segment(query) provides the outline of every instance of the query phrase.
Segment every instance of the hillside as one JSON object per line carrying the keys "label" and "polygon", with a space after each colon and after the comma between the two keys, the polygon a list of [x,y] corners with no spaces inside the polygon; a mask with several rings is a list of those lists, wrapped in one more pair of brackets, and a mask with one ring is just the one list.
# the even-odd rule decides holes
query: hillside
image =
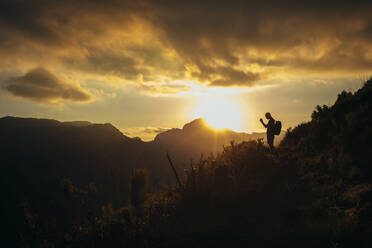
{"label": "hillside", "polygon": [[[97,193],[84,186],[89,180],[76,179],[67,183],[67,195],[72,195],[84,204],[75,204],[71,209],[66,200],[62,201],[58,205],[74,211],[78,216],[68,215],[68,219],[58,221],[57,229],[51,228],[47,219],[38,221],[39,225],[35,227],[38,203],[31,211],[27,204],[22,207],[26,223],[21,241],[27,244],[49,243],[59,247],[206,247],[234,247],[239,246],[264,247],[372,247],[372,159],[369,153],[372,148],[372,80],[368,80],[361,89],[354,93],[341,92],[333,106],[317,106],[310,121],[288,130],[276,151],[272,152],[260,141],[253,140],[225,146],[220,154],[186,164],[183,175],[177,168],[177,160],[169,161],[176,168],[175,172],[167,165],[164,173],[178,177],[175,186],[155,192],[150,185],[156,178],[153,168],[157,168],[156,157],[144,157],[144,153],[136,153],[145,162],[154,166],[147,169],[137,169],[127,176],[129,198],[112,195],[116,188],[110,188],[100,196],[102,184],[97,186]],[[97,152],[102,148],[113,154],[118,144],[130,147],[148,145],[153,153],[156,146],[160,153],[165,152],[164,147],[176,154],[193,145],[197,147],[204,142],[220,142],[239,134],[229,133],[221,135],[212,130],[200,119],[187,124],[181,129],[173,129],[157,136],[154,142],[144,144],[140,140],[116,136],[118,131],[110,125],[98,125],[105,133],[94,138],[97,142],[91,148],[93,132],[89,129],[95,124],[83,125],[87,130],[77,132],[80,136],[63,135],[61,150],[69,149],[63,139],[78,138],[77,144],[80,150],[82,140],[89,141],[86,150]],[[51,140],[51,133],[46,136],[34,130],[20,133],[20,124],[11,124],[17,128],[4,134],[12,148],[3,147],[11,152],[21,145],[27,147],[33,143],[32,153],[54,147],[43,144],[42,139]],[[19,171],[14,171],[19,178],[21,171],[44,176],[42,170],[35,172],[38,167],[40,156],[17,156],[14,152],[7,155],[8,161],[16,161],[24,167]],[[96,166],[113,163],[117,158],[103,156],[94,161]],[[43,129],[50,126],[61,128],[60,132],[66,128],[73,128],[55,121],[42,123]],[[121,161],[132,161],[135,151],[128,148],[131,154],[118,156]],[[83,168],[80,176],[88,171],[81,161],[74,161],[75,169]],[[60,216],[61,212],[52,208],[50,216]],[[12,176],[1,180],[6,186]],[[34,138],[35,133],[42,138],[36,142]],[[100,178],[106,183],[114,180],[107,178]],[[91,199],[108,200],[88,203]],[[65,171],[71,167],[57,167]],[[10,139],[14,135],[18,136],[17,140]],[[8,199],[14,194],[8,192]],[[124,195],[124,187],[119,194]]]}
{"label": "hillside", "polygon": [[[318,106],[312,114],[312,120],[289,130],[277,150],[273,153],[259,141],[244,142],[225,147],[221,154],[189,164],[185,169],[185,177],[181,177],[177,185],[161,193],[148,194],[148,181],[152,179],[145,170],[136,170],[131,177],[128,204],[118,208],[108,205],[102,206],[102,212],[95,215],[95,221],[80,222],[81,230],[71,228],[64,235],[71,238],[50,238],[47,234],[54,233],[47,228],[39,232],[45,235],[31,235],[40,242],[49,242],[58,246],[97,247],[282,247],[372,247],[372,178],[371,169],[372,159],[369,153],[372,148],[371,138],[372,126],[372,80],[368,80],[361,89],[354,93],[342,92],[332,106]],[[175,141],[180,132],[187,132],[189,125],[181,130],[174,130],[167,133],[175,135]],[[164,142],[161,134],[156,141]]]}
{"label": "hillside", "polygon": [[169,175],[164,152],[153,145],[124,136],[120,131],[110,124],[64,123],[53,120],[5,117],[0,119],[0,130],[1,170],[0,181],[3,197],[8,200],[2,202],[1,209],[2,216],[7,224],[7,230],[19,229],[23,220],[15,217],[14,207],[27,200],[31,206],[31,210],[38,213],[39,219],[43,221],[54,218],[57,223],[61,223],[60,228],[66,226],[65,219],[78,219],[83,210],[77,209],[74,202],[68,204],[61,182],[66,179],[81,187],[93,183],[98,190],[95,195],[97,203],[104,204],[111,201],[116,207],[125,204],[127,200],[128,184],[132,169],[136,167],[147,167],[154,178],[153,183],[156,183],[156,179],[166,182]]}
{"label": "hillside", "polygon": [[[92,204],[92,208],[98,211],[101,205],[111,202],[115,208],[127,203],[128,183],[134,168],[147,168],[151,179],[151,188],[155,191],[175,182],[165,154],[168,151],[177,163],[177,170],[182,172],[181,164],[194,156],[199,158],[201,153],[209,154],[215,150],[209,147],[211,143],[207,139],[203,146],[193,147],[189,144],[183,145],[177,140],[171,140],[167,143],[161,142],[167,139],[168,133],[159,135],[165,139],[152,142],[143,142],[137,138],[130,138],[124,135],[111,124],[96,124],[84,121],[72,122],[61,122],[54,120],[28,118],[2,117],[0,121],[0,147],[2,160],[0,182],[4,197],[8,200],[1,204],[2,213],[14,212],[13,208],[27,199],[33,212],[37,212],[41,221],[53,218],[64,227],[64,219],[79,219],[84,210],[76,208],[76,203],[68,203],[61,182],[71,182],[78,187],[85,187],[93,182],[98,191],[94,194],[96,203]],[[18,229],[22,220],[14,214],[3,215],[7,220],[8,225]],[[193,137],[208,137],[203,132],[209,132],[209,130],[190,129],[187,134]],[[243,135],[230,131],[225,137],[224,144],[228,144],[232,140]],[[174,146],[183,151],[182,156],[172,149]]]}

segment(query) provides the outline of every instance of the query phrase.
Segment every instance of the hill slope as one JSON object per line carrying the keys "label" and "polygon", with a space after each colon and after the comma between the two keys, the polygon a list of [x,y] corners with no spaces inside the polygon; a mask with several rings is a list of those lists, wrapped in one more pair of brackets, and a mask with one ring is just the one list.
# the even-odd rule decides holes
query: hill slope
{"label": "hill slope", "polygon": [[[354,93],[342,92],[333,106],[318,106],[312,114],[312,121],[302,124],[287,132],[280,146],[275,153],[271,153],[259,142],[246,142],[226,148],[223,153],[215,158],[202,161],[194,168],[190,167],[182,187],[175,191],[174,210],[169,212],[168,226],[173,226],[167,237],[171,239],[172,235],[179,237],[184,241],[172,245],[186,242],[185,246],[212,246],[216,247],[239,246],[262,247],[372,247],[372,157],[370,153],[372,149],[372,79],[365,83],[361,89]],[[148,225],[162,234],[166,229],[159,229],[150,224]]]}
{"label": "hill slope", "polygon": [[[143,142],[136,138],[130,138],[124,135],[111,124],[95,124],[83,121],[75,122],[61,122],[54,120],[28,118],[2,117],[0,121],[0,133],[1,167],[0,184],[4,198],[8,200],[1,204],[2,213],[14,212],[14,207],[26,200],[30,203],[31,210],[38,214],[41,220],[49,219],[54,215],[58,223],[64,223],[66,219],[75,219],[82,215],[82,209],[78,210],[74,204],[67,203],[61,183],[67,180],[79,187],[84,187],[93,182],[98,190],[95,194],[96,203],[93,208],[100,210],[100,206],[110,202],[115,206],[121,206],[127,202],[128,184],[133,168],[147,168],[151,177],[151,183],[153,190],[157,190],[164,184],[173,184],[174,179],[165,155],[166,151],[170,151],[172,158],[179,164],[188,160],[193,156],[199,157],[202,152],[210,153],[214,151],[209,145],[211,141],[206,141],[203,146],[193,147],[177,143],[178,149],[184,151],[181,156],[171,149],[178,140],[172,140],[165,144],[161,138],[153,142]],[[189,129],[188,134],[202,140],[208,136],[209,131],[202,129]],[[18,218],[13,214],[5,214],[7,226],[19,226],[23,220]],[[226,143],[244,134],[237,134],[230,131]],[[168,133],[159,135],[159,137],[167,137]]]}
{"label": "hill slope", "polygon": [[61,183],[66,178],[78,186],[82,187],[93,182],[98,190],[95,195],[97,203],[104,204],[111,201],[116,207],[123,204],[127,201],[128,183],[133,167],[147,167],[155,180],[165,180],[169,178],[167,162],[163,151],[154,145],[126,137],[111,124],[96,124],[84,125],[73,123],[63,123],[53,120],[6,117],[0,119],[0,133],[1,167],[0,184],[3,197],[8,200],[1,202],[2,217],[6,219],[2,226],[7,226],[6,230],[19,229],[23,220],[16,217],[14,211],[15,206],[26,200],[30,203],[31,210],[39,215],[39,219],[44,221],[53,217],[63,228],[66,219],[75,219],[81,214],[82,210],[77,210],[74,204],[69,203],[66,198]]}
{"label": "hill slope", "polygon": [[[260,142],[254,141],[244,142],[226,147],[220,155],[203,160],[186,168],[186,177],[181,179],[179,185],[160,194],[154,194],[148,199],[145,190],[145,173],[141,172],[133,176],[132,184],[137,190],[131,192],[133,199],[142,199],[142,205],[133,201],[121,208],[107,210],[97,217],[102,223],[86,225],[89,230],[106,230],[106,233],[82,232],[69,232],[77,237],[68,243],[82,247],[88,247],[92,239],[98,247],[117,246],[138,247],[139,243],[153,247],[322,247],[372,247],[372,177],[371,170],[372,158],[369,154],[372,148],[372,80],[368,80],[360,90],[354,93],[342,92],[333,106],[316,107],[310,122],[301,124],[293,129],[288,131],[279,148],[273,153]],[[187,127],[182,130],[173,131],[176,141],[179,132],[187,132]]]}
{"label": "hill slope", "polygon": [[[99,202],[94,205],[103,210],[92,213],[83,208],[72,208],[81,216],[87,216],[85,220],[63,221],[59,225],[65,225],[64,232],[55,232],[49,228],[30,236],[37,237],[38,243],[48,242],[58,246],[91,247],[93,242],[96,247],[137,247],[141,244],[151,247],[221,247],[241,246],[264,247],[372,247],[372,158],[369,154],[372,148],[372,80],[368,80],[361,89],[354,93],[342,92],[333,106],[318,106],[312,115],[312,120],[288,131],[274,154],[260,141],[244,142],[225,147],[221,154],[192,164],[185,168],[185,177],[181,177],[178,185],[163,192],[149,195],[146,188],[148,182],[145,171],[137,171],[130,180],[129,201],[127,205],[106,205]],[[204,140],[216,142],[228,139],[223,135],[216,139],[217,134],[209,131],[202,120],[196,120],[180,130],[175,129],[160,135],[149,145],[149,149],[159,149],[160,153],[178,142],[184,141],[177,149],[185,148]],[[133,153],[139,158],[151,160],[150,164],[156,164],[155,157],[148,157],[129,149],[131,156],[122,156],[122,149],[114,150],[119,145],[133,147],[136,141],[140,147],[144,143],[125,137],[118,139],[112,126],[108,125],[98,126],[109,133],[94,138],[100,142],[92,142],[88,124],[87,129],[77,134],[90,134],[80,136],[78,146],[87,145],[86,152],[106,149],[109,154],[121,154],[120,159],[131,161]],[[22,131],[20,140],[12,142],[11,134],[4,134],[14,151],[6,156],[10,161],[17,161],[23,166],[21,171],[31,172],[38,168],[40,155],[27,157],[14,153],[21,144],[35,144],[44,151],[49,148],[44,143],[33,142],[34,132],[24,132],[20,129],[12,134]],[[114,162],[111,156],[102,156],[96,161],[97,165]],[[106,199],[112,198],[116,188],[107,190]],[[35,132],[45,140],[53,136]],[[58,122],[53,121],[45,126],[61,126]],[[154,173],[149,169],[150,179],[154,179]],[[57,216],[61,213],[53,209],[51,213]],[[8,178],[3,177],[2,182],[11,183]],[[12,171],[17,175],[25,176],[18,171]],[[31,162],[32,169],[25,168]],[[69,208],[61,202],[59,206]],[[94,147],[89,147],[83,140]],[[82,179],[79,183],[89,181]],[[33,149],[37,153],[41,149]],[[89,171],[83,167],[83,172]]]}

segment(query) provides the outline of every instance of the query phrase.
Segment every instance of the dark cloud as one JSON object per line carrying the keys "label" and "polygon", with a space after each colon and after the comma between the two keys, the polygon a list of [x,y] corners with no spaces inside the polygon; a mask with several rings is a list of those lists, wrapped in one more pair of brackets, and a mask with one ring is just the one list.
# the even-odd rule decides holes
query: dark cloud
{"label": "dark cloud", "polygon": [[[329,69],[343,73],[355,73],[355,69],[368,70],[368,66],[372,61],[372,57],[365,55],[371,53],[372,45],[367,31],[372,23],[371,9],[372,3],[364,1],[300,1],[232,1],[228,3],[221,1],[170,1],[156,1],[154,7],[158,12],[158,20],[164,29],[167,41],[179,52],[186,62],[196,65],[200,70],[199,74],[194,74],[198,80],[208,79],[211,75],[210,65],[221,63],[228,67],[233,68],[237,65],[244,65],[240,58],[260,60],[270,64],[258,64],[270,74],[271,66],[280,66],[285,69],[303,69],[311,73],[325,72]],[[232,85],[240,84],[232,77],[227,77],[223,80],[217,78],[217,82]],[[246,79],[246,86],[252,85],[252,74],[257,75],[253,70]],[[359,49],[358,53],[352,52]]]}
{"label": "dark cloud", "polygon": [[74,86],[61,81],[55,76],[51,73],[45,69],[41,68],[31,70],[24,75],[19,77],[13,77],[9,78],[6,82],[5,89],[13,95],[17,97],[21,97],[27,99],[43,103],[51,103],[55,102],[59,100],[63,100],[75,102],[85,102],[91,100],[92,96],[80,87]]}
{"label": "dark cloud", "polygon": [[222,78],[217,79],[213,81],[208,85],[213,86],[242,86],[249,87],[253,85],[260,79],[260,75],[258,73],[246,72],[238,70],[234,70],[233,68],[227,67],[223,67],[221,68],[217,68],[217,72]]}
{"label": "dark cloud", "polygon": [[100,75],[110,74],[132,81],[137,80],[140,75],[142,82],[154,81],[191,79],[208,86],[238,86],[251,87],[267,77],[275,78],[276,73],[284,71],[288,73],[325,74],[333,73],[353,75],[363,72],[371,72],[372,58],[372,3],[368,1],[296,1],[292,0],[244,1],[203,1],[141,0],[137,1],[115,0],[69,0],[63,1],[49,0],[3,0],[0,4],[0,48],[1,64],[9,67],[37,63],[41,64],[52,63],[65,69]]}
{"label": "dark cloud", "polygon": [[69,67],[75,68],[82,71],[103,75],[107,74],[120,76],[126,79],[131,80],[135,80],[139,73],[146,75],[149,73],[145,70],[140,70],[136,68],[137,64],[133,57],[114,53],[107,51],[95,50],[90,52],[82,58],[75,58],[70,56],[65,58],[64,61]]}
{"label": "dark cloud", "polygon": [[125,28],[128,21],[140,6],[140,4],[136,4],[130,1],[120,0],[110,0],[106,2],[95,0],[90,1],[84,0],[67,0],[63,1],[51,0],[2,0],[0,3],[0,25],[2,33],[12,34],[7,38],[16,41],[27,41],[38,42],[50,46],[67,46],[76,45],[74,39],[69,35],[74,34],[84,33],[85,37],[91,34],[97,36],[106,34],[107,25],[120,25]]}

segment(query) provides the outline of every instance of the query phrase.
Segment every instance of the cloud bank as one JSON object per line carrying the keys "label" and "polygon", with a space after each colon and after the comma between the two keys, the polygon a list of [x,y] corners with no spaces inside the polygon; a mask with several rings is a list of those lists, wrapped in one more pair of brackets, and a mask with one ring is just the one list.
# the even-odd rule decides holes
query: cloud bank
{"label": "cloud bank", "polygon": [[84,90],[80,87],[71,85],[64,82],[60,80],[50,72],[43,68],[38,68],[29,71],[25,75],[18,77],[12,77],[7,80],[5,85],[5,89],[14,96],[19,97],[38,102],[43,103],[53,103],[62,100],[74,102],[86,102],[91,100],[92,96],[88,92]]}
{"label": "cloud bank", "polygon": [[[203,86],[228,87],[250,87],[259,85],[267,80],[273,80],[290,75],[304,77],[318,75],[327,76],[353,76],[372,72],[372,4],[368,1],[311,1],[301,2],[289,0],[249,1],[183,1],[149,0],[127,1],[112,0],[102,1],[95,0],[87,1],[83,0],[49,1],[3,0],[0,4],[0,67],[10,69],[25,69],[52,66],[65,71],[85,76],[108,77],[120,78],[120,82],[128,82],[140,85],[141,89],[150,92],[167,92],[177,93],[177,87],[171,87],[172,82],[183,80],[185,85],[181,90],[187,89],[186,81],[193,81]],[[53,99],[65,99],[73,101],[88,99],[87,95],[78,95],[78,91],[62,94],[27,92],[29,84],[19,82],[26,79],[18,79],[18,86],[7,87],[9,92],[31,98],[38,93],[44,101],[50,101],[45,95],[53,95]]]}

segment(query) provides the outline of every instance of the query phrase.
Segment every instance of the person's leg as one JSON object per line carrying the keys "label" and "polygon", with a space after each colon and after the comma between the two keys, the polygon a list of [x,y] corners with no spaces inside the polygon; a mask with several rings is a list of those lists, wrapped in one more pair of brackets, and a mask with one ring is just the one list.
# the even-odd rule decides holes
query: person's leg
{"label": "person's leg", "polygon": [[267,141],[271,151],[275,151],[273,150],[275,149],[273,144],[274,140],[274,135],[269,135],[268,133],[267,137]]}

